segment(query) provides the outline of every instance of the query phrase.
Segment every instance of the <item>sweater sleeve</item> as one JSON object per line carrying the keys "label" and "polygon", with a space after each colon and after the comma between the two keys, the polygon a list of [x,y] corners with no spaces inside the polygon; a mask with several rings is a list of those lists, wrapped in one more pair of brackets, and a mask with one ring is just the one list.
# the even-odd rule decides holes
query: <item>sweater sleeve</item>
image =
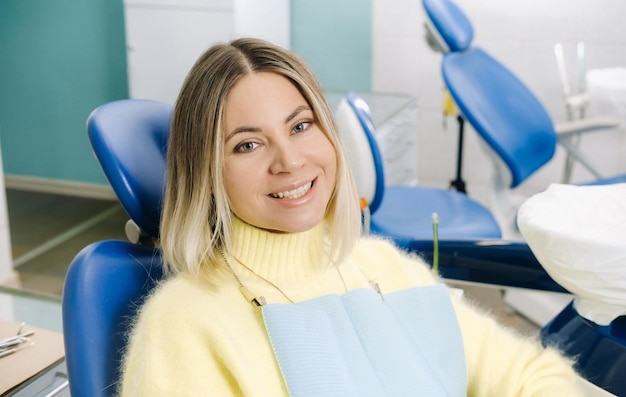
{"label": "sweater sleeve", "polygon": [[177,306],[179,297],[173,296],[170,286],[165,287],[171,291],[156,291],[142,308],[129,339],[128,349],[125,356],[119,393],[121,397],[128,397],[148,396],[152,397],[169,396],[195,396],[206,395],[208,384],[213,395],[239,395],[235,384],[231,383],[232,378],[217,351],[211,344],[211,338],[203,332],[202,323],[194,316],[188,315],[194,311],[191,307]]}
{"label": "sweater sleeve", "polygon": [[565,396],[569,397],[582,396],[578,382],[578,376],[572,368],[572,363],[555,350],[543,348],[536,338],[524,337],[498,323],[487,313],[460,299],[453,301],[463,337],[468,373],[468,395],[478,397],[487,396],[552,397]]}

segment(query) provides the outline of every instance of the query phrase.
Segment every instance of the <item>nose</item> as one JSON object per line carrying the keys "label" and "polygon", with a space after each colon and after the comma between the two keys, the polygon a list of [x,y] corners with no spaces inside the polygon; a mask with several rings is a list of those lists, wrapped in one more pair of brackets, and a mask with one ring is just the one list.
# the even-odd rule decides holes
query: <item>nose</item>
{"label": "nose", "polygon": [[296,171],[304,164],[303,156],[297,145],[292,142],[289,138],[276,142],[273,146],[273,158],[270,167],[271,174],[290,173]]}

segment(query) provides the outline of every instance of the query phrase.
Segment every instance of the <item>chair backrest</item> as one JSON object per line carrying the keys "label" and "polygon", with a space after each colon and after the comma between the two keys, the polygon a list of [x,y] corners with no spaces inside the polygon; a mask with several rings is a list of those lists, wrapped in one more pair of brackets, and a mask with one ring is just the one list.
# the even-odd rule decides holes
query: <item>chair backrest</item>
{"label": "chair backrest", "polygon": [[375,129],[367,103],[354,92],[348,92],[340,103],[335,113],[335,117],[343,143],[346,149],[360,197],[366,199],[371,213],[376,211],[382,201],[384,193],[384,172],[381,153],[374,135]]}
{"label": "chair backrest", "polygon": [[158,233],[165,177],[165,153],[171,117],[172,106],[161,102],[146,100],[129,99],[112,102],[101,106],[94,110],[88,119],[87,126],[89,137],[95,154],[106,176],[122,205],[133,221],[145,232],[154,237],[158,237]]}
{"label": "chair backrest", "polygon": [[426,14],[426,28],[431,35],[436,39],[444,52],[453,52],[466,50],[472,43],[474,33],[472,25],[470,21],[460,8],[456,4],[449,0],[423,0],[422,4]]}
{"label": "chair backrest", "polygon": [[552,121],[543,106],[527,87],[504,66],[478,47],[472,46],[473,32],[472,24],[462,10],[452,0],[422,0],[427,19],[427,26],[434,30],[434,36],[438,35],[448,49],[443,58],[442,71],[445,83],[461,113],[507,167],[511,177],[509,183],[511,188],[517,186],[553,157],[556,146],[557,138]]}
{"label": "chair backrest", "polygon": [[[71,263],[66,276],[63,294],[63,323],[66,358],[72,396],[102,397],[115,395],[122,357],[129,329],[137,310],[147,295],[163,277],[162,257],[158,249],[122,241],[107,240],[93,243],[83,249]],[[87,125],[94,152],[122,205],[136,224],[152,237],[158,237],[162,197],[165,178],[165,152],[172,106],[157,102],[143,100],[124,100],[101,105],[89,117]]]}
{"label": "chair backrest", "polygon": [[443,78],[449,91],[463,116],[482,138],[501,159],[508,168],[511,175],[510,187],[516,187],[552,158],[556,149],[557,137],[552,120],[543,106],[530,90],[512,73],[504,66],[480,48],[472,47],[465,51],[445,54],[442,64]]}

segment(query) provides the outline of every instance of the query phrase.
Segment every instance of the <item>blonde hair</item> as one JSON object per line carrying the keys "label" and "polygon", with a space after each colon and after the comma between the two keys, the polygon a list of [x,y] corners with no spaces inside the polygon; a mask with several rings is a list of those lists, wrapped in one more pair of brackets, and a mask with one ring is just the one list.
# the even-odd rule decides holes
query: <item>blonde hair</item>
{"label": "blonde hair", "polygon": [[321,87],[305,62],[288,50],[258,39],[239,39],[229,43],[216,45],[208,49],[196,62],[186,77],[174,108],[167,152],[167,179],[160,233],[160,243],[168,272],[187,271],[195,275],[206,274],[218,262],[219,250],[229,251],[232,225],[230,208],[223,181],[222,163],[224,154],[222,129],[225,100],[231,89],[246,75],[257,72],[273,72],[285,77],[295,85],[311,107],[321,130],[325,133],[335,149],[337,160],[337,182],[326,211],[327,231],[330,246],[329,255],[338,264],[349,255],[360,233],[360,217],[358,196],[332,113],[323,95]]}

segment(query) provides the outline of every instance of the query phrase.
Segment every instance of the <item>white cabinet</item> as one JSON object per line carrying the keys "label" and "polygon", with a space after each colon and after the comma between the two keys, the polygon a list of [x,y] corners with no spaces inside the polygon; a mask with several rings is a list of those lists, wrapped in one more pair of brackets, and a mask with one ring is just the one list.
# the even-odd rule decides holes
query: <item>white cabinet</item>
{"label": "white cabinet", "polygon": [[236,37],[247,36],[261,37],[287,47],[289,46],[289,0],[265,0],[261,2],[253,0],[124,0],[127,50],[129,93],[130,98],[147,98],[173,104],[184,78],[195,61],[208,47],[215,43],[229,41]]}

